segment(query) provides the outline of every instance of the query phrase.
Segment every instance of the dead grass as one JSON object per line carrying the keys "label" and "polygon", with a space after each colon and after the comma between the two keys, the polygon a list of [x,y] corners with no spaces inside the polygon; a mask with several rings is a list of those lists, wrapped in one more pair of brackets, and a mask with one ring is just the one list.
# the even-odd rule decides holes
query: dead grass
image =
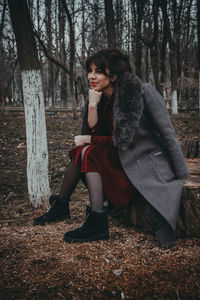
{"label": "dead grass", "polygon": [[[110,229],[110,239],[106,241],[101,241],[79,244],[70,244],[63,242],[63,236],[65,232],[78,226],[84,220],[85,208],[88,203],[87,190],[80,184],[71,201],[71,220],[65,221],[41,227],[35,227],[31,224],[33,218],[44,212],[43,208],[33,209],[29,203],[26,185],[26,156],[24,118],[23,114],[10,114],[0,118],[0,125],[1,131],[0,142],[1,148],[0,152],[1,166],[0,180],[1,184],[0,213],[0,261],[1,267],[0,274],[0,299],[4,300],[21,299],[133,299],[179,299],[200,299],[200,239],[178,239],[173,248],[166,250],[159,248],[155,238],[149,234],[143,233],[136,228],[118,223],[114,220],[109,219]],[[67,152],[80,125],[80,121],[73,121],[71,114],[54,117],[47,117],[48,136],[50,160],[50,179],[53,192],[58,192],[64,168],[69,162]],[[184,140],[184,135],[179,138]]]}

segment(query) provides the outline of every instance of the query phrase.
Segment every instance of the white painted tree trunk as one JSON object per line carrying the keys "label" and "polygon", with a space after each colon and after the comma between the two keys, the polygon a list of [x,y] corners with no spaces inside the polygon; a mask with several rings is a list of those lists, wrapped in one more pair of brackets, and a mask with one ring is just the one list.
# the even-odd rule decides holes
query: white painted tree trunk
{"label": "white painted tree trunk", "polygon": [[42,86],[42,81],[41,74],[39,70],[22,70],[22,83],[24,98],[24,104],[26,124],[26,131],[27,153],[27,172],[28,190],[30,201],[33,205],[35,207],[42,203],[42,201],[46,202],[50,195],[50,191],[48,175],[48,152],[47,145],[46,128],[45,115],[44,100]]}
{"label": "white painted tree trunk", "polygon": [[163,93],[163,97],[165,101],[167,108],[168,110],[169,108],[169,104],[167,98],[166,91],[164,89]]}
{"label": "white painted tree trunk", "polygon": [[177,92],[175,89],[172,94],[172,114],[178,114],[178,109],[177,96]]}

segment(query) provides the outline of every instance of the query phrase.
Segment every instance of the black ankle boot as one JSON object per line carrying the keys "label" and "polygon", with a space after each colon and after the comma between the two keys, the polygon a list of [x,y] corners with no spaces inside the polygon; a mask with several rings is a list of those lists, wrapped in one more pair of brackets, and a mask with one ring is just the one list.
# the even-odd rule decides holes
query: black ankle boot
{"label": "black ankle boot", "polygon": [[106,211],[100,212],[91,211],[87,216],[85,222],[78,228],[72,231],[66,232],[64,236],[64,240],[67,242],[87,242],[95,240],[100,240],[109,239],[108,219]]}
{"label": "black ankle boot", "polygon": [[64,203],[62,202],[60,197],[57,195],[51,195],[49,199],[49,202],[51,206],[48,212],[47,212],[41,216],[34,219],[34,225],[45,225],[45,223],[48,223],[66,219],[71,217],[70,216],[69,204],[68,202]]}

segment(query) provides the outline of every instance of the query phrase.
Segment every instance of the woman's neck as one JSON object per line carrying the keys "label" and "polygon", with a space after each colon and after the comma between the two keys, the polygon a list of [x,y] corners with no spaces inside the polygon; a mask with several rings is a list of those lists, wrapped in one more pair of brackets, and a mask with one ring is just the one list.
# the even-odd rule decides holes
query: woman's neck
{"label": "woman's neck", "polygon": [[112,96],[114,90],[113,86],[111,86],[107,87],[104,91],[103,89],[103,94],[106,98],[110,99]]}

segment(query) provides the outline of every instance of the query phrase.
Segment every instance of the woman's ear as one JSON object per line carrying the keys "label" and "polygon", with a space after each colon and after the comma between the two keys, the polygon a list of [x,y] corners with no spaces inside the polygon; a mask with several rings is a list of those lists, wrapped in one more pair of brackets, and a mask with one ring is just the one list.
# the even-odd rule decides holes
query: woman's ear
{"label": "woman's ear", "polygon": [[111,81],[113,82],[117,79],[118,75],[116,74],[111,77]]}

